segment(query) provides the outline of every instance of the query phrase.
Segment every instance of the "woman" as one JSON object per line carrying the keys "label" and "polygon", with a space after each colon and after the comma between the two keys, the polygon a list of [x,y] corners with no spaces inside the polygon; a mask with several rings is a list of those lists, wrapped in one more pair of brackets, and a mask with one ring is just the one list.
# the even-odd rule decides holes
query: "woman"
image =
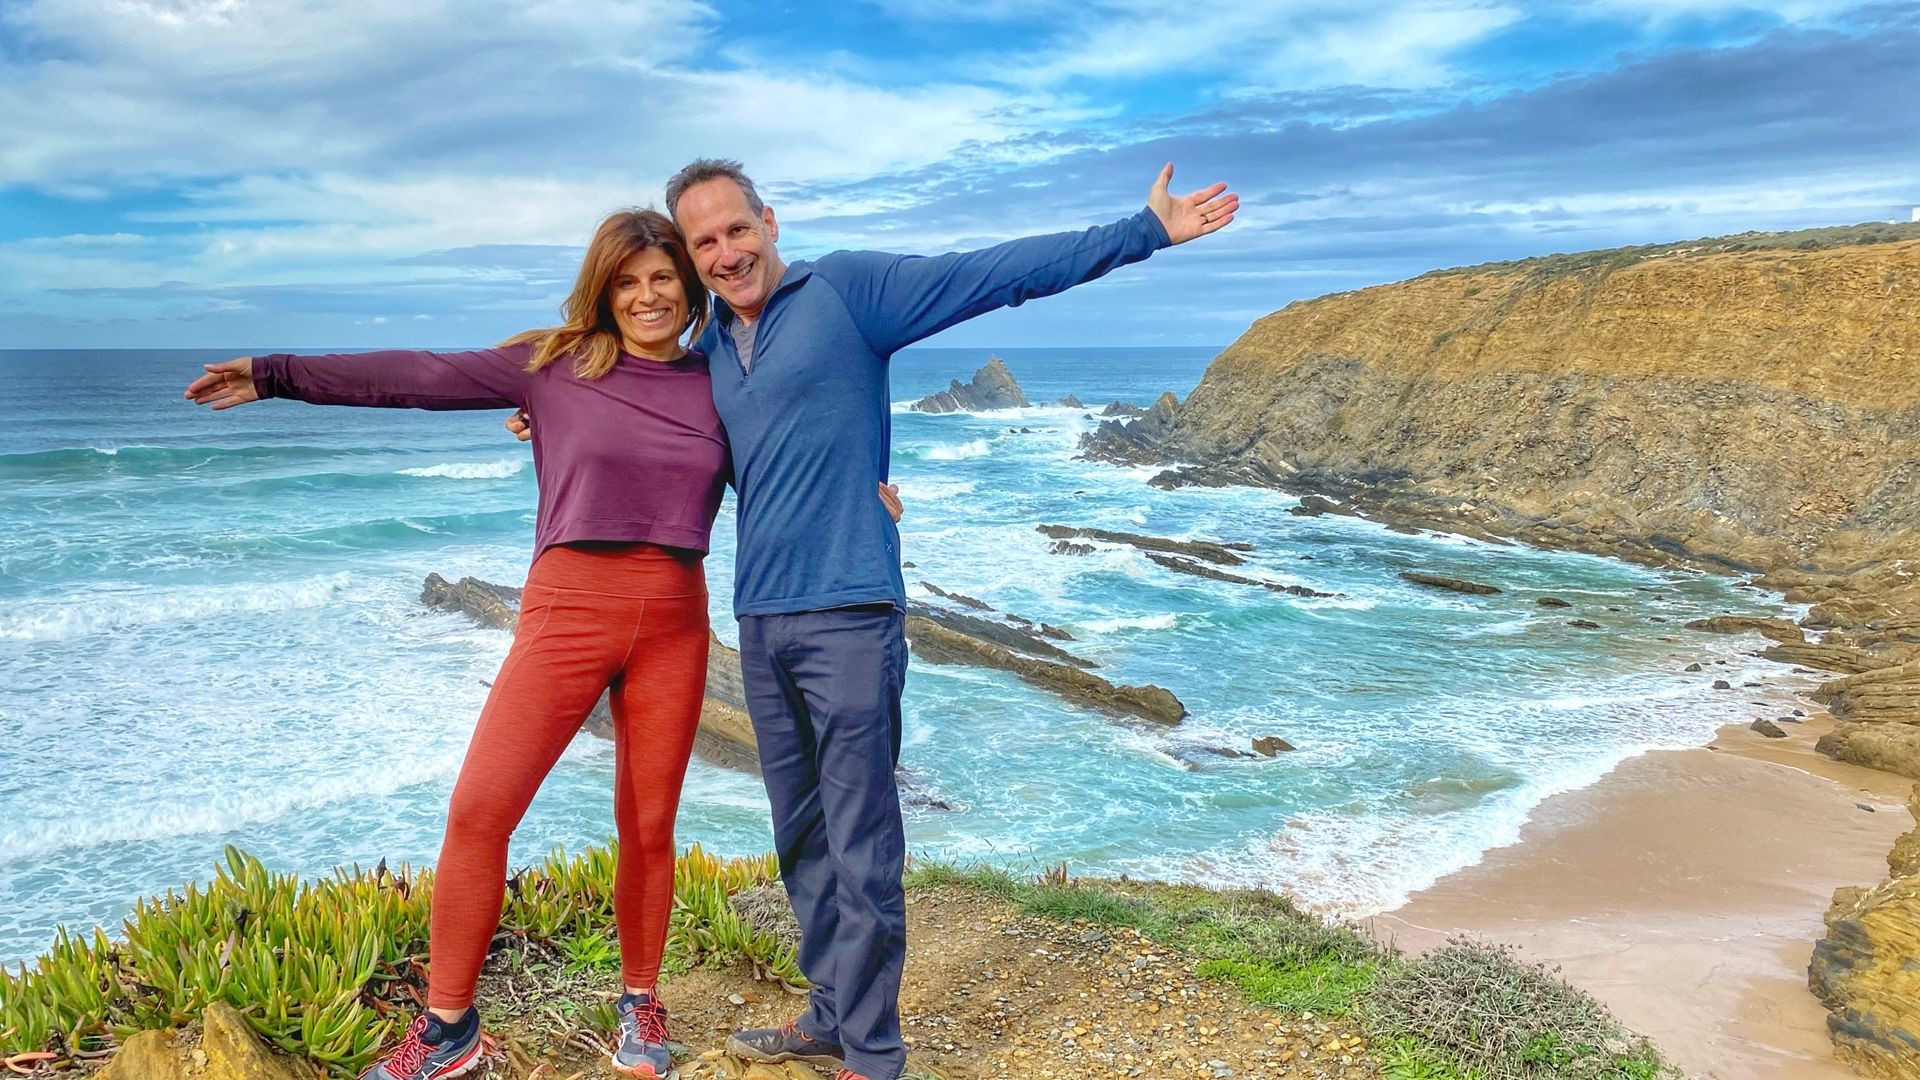
{"label": "woman", "polygon": [[617,1068],[646,1078],[668,1074],[667,1014],[654,995],[672,904],[674,818],[703,698],[709,634],[702,560],[731,465],[725,436],[712,403],[706,357],[683,347],[703,327],[710,303],[672,221],[650,209],[609,215],[595,233],[558,327],[521,333],[494,349],[455,353],[394,351],[322,356],[268,355],[209,364],[184,395],[218,411],[272,396],[325,404],[446,409],[521,408],[541,419],[532,445],[539,492],[535,558],[526,583],[515,640],[488,697],[453,791],[432,901],[428,1008],[397,1047],[364,1075],[369,1080],[442,1080],[473,1068],[482,1046],[473,992],[502,908],[509,838],[542,781],[603,692],[610,689],[616,751],[615,811],[619,843],[614,902],[626,992],[620,999],[621,1040],[612,1057]]}

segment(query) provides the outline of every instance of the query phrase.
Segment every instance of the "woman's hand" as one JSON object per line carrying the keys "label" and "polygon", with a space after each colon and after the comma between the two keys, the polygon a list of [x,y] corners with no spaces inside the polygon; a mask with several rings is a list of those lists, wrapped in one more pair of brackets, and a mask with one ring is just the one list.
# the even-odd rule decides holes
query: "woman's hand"
{"label": "woman's hand", "polygon": [[259,400],[251,375],[252,357],[242,357],[203,366],[206,373],[189,384],[183,396],[197,404],[206,404],[216,411]]}
{"label": "woman's hand", "polygon": [[518,410],[507,418],[504,425],[509,432],[515,435],[518,440],[523,442],[530,441],[532,437],[531,418],[525,410]]}
{"label": "woman's hand", "polygon": [[883,483],[879,484],[879,496],[891,519],[896,525],[902,519],[904,507],[899,495],[899,489],[897,485]]}

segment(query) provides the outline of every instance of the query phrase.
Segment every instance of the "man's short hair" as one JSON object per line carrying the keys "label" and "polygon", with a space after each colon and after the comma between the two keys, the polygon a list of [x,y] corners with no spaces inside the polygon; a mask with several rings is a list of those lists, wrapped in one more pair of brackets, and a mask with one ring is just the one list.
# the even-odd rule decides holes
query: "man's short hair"
{"label": "man's short hair", "polygon": [[732,180],[744,195],[750,212],[756,215],[760,214],[765,205],[752,182],[746,175],[741,164],[735,160],[702,158],[694,161],[684,167],[668,181],[664,192],[669,215],[677,215],[677,205],[685,191],[691,187],[710,180],[723,177]]}

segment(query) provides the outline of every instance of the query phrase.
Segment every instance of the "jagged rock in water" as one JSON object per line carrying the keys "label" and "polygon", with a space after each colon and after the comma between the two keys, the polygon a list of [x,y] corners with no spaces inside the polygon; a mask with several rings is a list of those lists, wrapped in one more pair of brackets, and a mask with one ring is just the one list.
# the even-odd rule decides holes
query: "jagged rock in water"
{"label": "jagged rock in water", "polygon": [[521,589],[495,585],[470,576],[461,578],[458,583],[451,584],[436,573],[430,573],[425,580],[420,602],[430,607],[466,614],[482,624],[497,629],[512,630],[517,623]]}
{"label": "jagged rock in water", "polygon": [[1155,685],[1140,686],[1116,685],[1077,666],[1021,654],[995,642],[960,633],[919,614],[909,614],[906,633],[914,654],[930,662],[992,667],[1011,672],[1022,679],[1084,705],[1167,724],[1176,724],[1187,714],[1184,706],[1168,691]]}
{"label": "jagged rock in water", "polygon": [[1599,629],[1601,625],[1590,620],[1580,619],[1568,620],[1568,626],[1583,629]]}
{"label": "jagged rock in water", "polygon": [[1805,642],[1805,635],[1802,629],[1786,619],[1727,615],[1721,615],[1689,621],[1685,625],[1687,629],[1723,634],[1735,634],[1749,632],[1756,632],[1772,640],[1785,644],[1799,644]]}
{"label": "jagged rock in water", "polygon": [[1808,972],[1809,989],[1830,1009],[1828,1028],[1837,1052],[1862,1074],[1890,1079],[1920,1076],[1920,975],[1915,958],[1920,956],[1920,875],[1911,874],[1892,878],[1874,889],[1844,888],[1837,891],[1825,919],[1827,935],[1815,944]]}
{"label": "jagged rock in water", "polygon": [[1253,551],[1253,545],[1245,543],[1221,543],[1202,541],[1184,541],[1131,533],[1047,524],[1037,526],[1037,531],[1054,540],[1090,539],[1129,545],[1147,551],[1157,551],[1189,556],[1222,565],[1239,565],[1247,561],[1237,553]]}
{"label": "jagged rock in water", "polygon": [[1291,752],[1296,749],[1291,743],[1277,736],[1266,736],[1253,739],[1251,744],[1254,751],[1265,757],[1273,757],[1282,752]]}
{"label": "jagged rock in water", "polygon": [[1078,409],[1087,407],[1073,394],[1069,394],[1055,403],[1061,407],[1074,408]]}
{"label": "jagged rock in water", "polygon": [[1225,582],[1258,586],[1280,593],[1306,598],[1333,598],[1342,594],[1321,592],[1302,586],[1279,583],[1246,577],[1218,570],[1190,560],[1149,551],[1145,556],[1157,564],[1179,572]]}
{"label": "jagged rock in water", "polygon": [[1100,412],[1100,416],[1110,418],[1135,418],[1146,415],[1148,409],[1129,403],[1115,401],[1104,407]]}
{"label": "jagged rock in water", "polygon": [[[1032,656],[1084,669],[1094,668],[1098,665],[1059,648],[1043,638],[1041,634],[1021,626],[995,621],[915,601],[909,601],[908,615],[942,627],[954,633]],[[910,617],[907,638],[912,642],[914,625]]]}
{"label": "jagged rock in water", "polygon": [[1572,606],[1569,602],[1559,598],[1550,596],[1542,596],[1535,601],[1538,606],[1553,608],[1568,608]]}
{"label": "jagged rock in water", "polygon": [[1165,392],[1149,409],[1129,420],[1103,420],[1094,431],[1082,437],[1081,459],[1128,465],[1162,464],[1176,457],[1171,441],[1175,416],[1180,408],[1178,399],[1172,392]]}
{"label": "jagged rock in water", "polygon": [[993,611],[992,607],[977,599],[963,594],[952,593],[925,581],[919,581],[918,584],[936,596],[976,610]]}
{"label": "jagged rock in water", "polygon": [[1496,595],[1501,593],[1500,589],[1494,586],[1438,575],[1415,571],[1403,571],[1398,575],[1403,579],[1419,585],[1473,595]]}
{"label": "jagged rock in water", "polygon": [[1097,549],[1092,545],[1063,540],[1059,540],[1052,543],[1049,548],[1050,553],[1077,556],[1091,555]]}
{"label": "jagged rock in water", "polygon": [[970,412],[1021,407],[1028,407],[1030,403],[1003,361],[993,357],[976,372],[968,385],[953,379],[948,389],[923,398],[911,407],[916,411],[932,413]]}

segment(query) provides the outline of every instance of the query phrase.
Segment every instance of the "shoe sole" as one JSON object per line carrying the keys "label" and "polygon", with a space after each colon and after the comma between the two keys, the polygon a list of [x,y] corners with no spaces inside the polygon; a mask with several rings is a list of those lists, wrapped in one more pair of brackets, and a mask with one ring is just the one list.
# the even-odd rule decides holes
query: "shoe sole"
{"label": "shoe sole", "polygon": [[817,1066],[833,1068],[844,1068],[843,1058],[826,1055],[805,1055],[790,1053],[768,1055],[760,1052],[734,1037],[730,1036],[725,1045],[725,1051],[730,1055],[761,1063],[778,1064],[793,1061],[798,1061]]}
{"label": "shoe sole", "polygon": [[484,1043],[477,1039],[474,1048],[466,1058],[444,1070],[430,1074],[422,1080],[450,1080],[470,1072],[483,1062]]}
{"label": "shoe sole", "polygon": [[649,1063],[630,1067],[622,1065],[613,1054],[609,1053],[609,1061],[612,1068],[617,1072],[625,1076],[635,1077],[641,1080],[677,1080],[679,1074],[677,1068],[670,1067],[665,1075],[657,1073]]}

